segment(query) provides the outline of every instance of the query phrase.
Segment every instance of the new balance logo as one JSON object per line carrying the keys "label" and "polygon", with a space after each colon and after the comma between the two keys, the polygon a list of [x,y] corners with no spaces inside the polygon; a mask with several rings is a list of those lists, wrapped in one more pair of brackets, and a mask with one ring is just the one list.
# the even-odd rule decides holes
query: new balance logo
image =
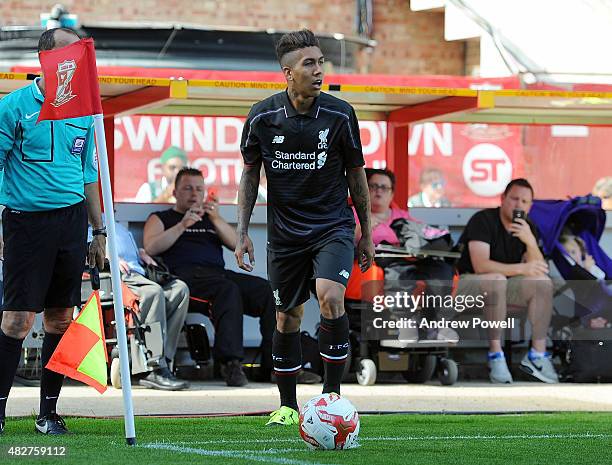
{"label": "new balance logo", "polygon": [[273,295],[275,299],[275,305],[278,306],[282,306],[282,302],[279,295],[279,290],[277,289],[273,291]]}
{"label": "new balance logo", "polygon": [[273,137],[272,144],[280,144],[284,142],[284,136],[282,135],[277,135]]}
{"label": "new balance logo", "polygon": [[325,151],[320,153],[317,156],[317,169],[321,169],[325,164],[327,156],[326,152]]}
{"label": "new balance logo", "polygon": [[350,274],[349,273],[347,270],[343,269],[343,270],[339,272],[339,275],[345,278],[345,279],[349,279]]}

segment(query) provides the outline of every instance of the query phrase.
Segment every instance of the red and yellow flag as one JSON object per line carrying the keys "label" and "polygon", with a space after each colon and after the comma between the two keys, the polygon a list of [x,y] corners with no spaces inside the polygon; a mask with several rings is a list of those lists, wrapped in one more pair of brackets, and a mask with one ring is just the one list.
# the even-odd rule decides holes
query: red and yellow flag
{"label": "red and yellow flag", "polygon": [[80,381],[93,387],[103,394],[107,388],[107,369],[108,357],[103,327],[99,292],[95,290],[75,320],[71,323],[46,366],[47,369],[63,374],[73,379]]}

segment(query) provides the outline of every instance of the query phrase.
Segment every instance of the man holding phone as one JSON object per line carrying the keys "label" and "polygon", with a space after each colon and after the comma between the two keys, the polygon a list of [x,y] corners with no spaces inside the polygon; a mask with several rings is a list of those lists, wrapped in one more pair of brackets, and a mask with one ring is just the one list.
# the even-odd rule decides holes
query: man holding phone
{"label": "man holding phone", "polygon": [[[463,248],[461,257],[457,265],[460,277],[457,295],[483,295],[485,304],[485,315],[490,322],[505,322],[508,311],[526,309],[532,330],[531,348],[521,362],[521,369],[541,381],[549,383],[558,383],[558,378],[546,349],[546,335],[551,319],[553,286],[548,274],[548,268],[538,244],[538,232],[527,216],[533,201],[533,188],[525,178],[511,180],[501,197],[501,207],[482,210],[476,213],[469,221],[460,239]],[[489,328],[489,346],[488,361],[491,381],[495,383],[512,383],[513,379],[506,362],[502,349],[502,328]]]}
{"label": "man holding phone", "polygon": [[210,301],[210,316],[215,327],[214,359],[222,364],[222,372],[228,386],[243,386],[248,383],[241,364],[244,355],[243,344],[243,314],[259,318],[262,338],[260,377],[269,381],[272,367],[272,340],[275,324],[275,307],[271,288],[268,281],[258,277],[226,270],[223,256],[222,245],[234,251],[237,239],[235,229],[224,220],[219,213],[218,202],[214,191],[209,190],[208,197],[204,202],[206,190],[202,173],[195,168],[182,168],[175,178],[174,196],[177,202],[173,208],[154,213],[148,218],[144,228],[144,248],[150,256],[160,256],[171,271],[187,284],[193,296]]}

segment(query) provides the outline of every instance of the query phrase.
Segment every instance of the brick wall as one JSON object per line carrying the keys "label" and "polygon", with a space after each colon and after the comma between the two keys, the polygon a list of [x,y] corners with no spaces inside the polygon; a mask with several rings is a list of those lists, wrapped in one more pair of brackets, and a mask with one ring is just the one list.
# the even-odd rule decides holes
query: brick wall
{"label": "brick wall", "polygon": [[[301,0],[297,2],[288,2],[284,0],[230,0],[226,1],[204,0],[134,0],[129,2],[124,0],[63,0],[63,4],[84,23],[108,21],[127,21],[142,22],[153,21],[196,24],[210,26],[236,26],[260,28],[293,29],[308,27],[315,31],[339,32],[349,35],[355,35],[355,0]],[[444,30],[444,14],[433,12],[410,12],[408,0],[374,0],[374,38],[379,44],[372,53],[364,51],[359,58],[359,71],[386,74],[464,74],[465,66],[464,44],[460,42],[445,42],[443,38]],[[38,24],[40,12],[48,12],[57,0],[1,0],[0,5],[0,24]]]}
{"label": "brick wall", "polygon": [[466,46],[465,61],[465,75],[470,76],[480,76],[480,39],[472,39],[465,42]]}

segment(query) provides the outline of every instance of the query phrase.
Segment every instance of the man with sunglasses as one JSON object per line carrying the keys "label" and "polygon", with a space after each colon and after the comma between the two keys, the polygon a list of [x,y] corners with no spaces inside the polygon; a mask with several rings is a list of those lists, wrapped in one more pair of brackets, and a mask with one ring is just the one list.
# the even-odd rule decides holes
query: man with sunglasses
{"label": "man with sunglasses", "polygon": [[446,198],[445,189],[446,185],[443,174],[439,169],[430,167],[425,169],[421,172],[420,179],[420,187],[421,191],[409,198],[408,203],[408,207],[432,207],[436,208],[445,207],[450,207],[452,203]]}

